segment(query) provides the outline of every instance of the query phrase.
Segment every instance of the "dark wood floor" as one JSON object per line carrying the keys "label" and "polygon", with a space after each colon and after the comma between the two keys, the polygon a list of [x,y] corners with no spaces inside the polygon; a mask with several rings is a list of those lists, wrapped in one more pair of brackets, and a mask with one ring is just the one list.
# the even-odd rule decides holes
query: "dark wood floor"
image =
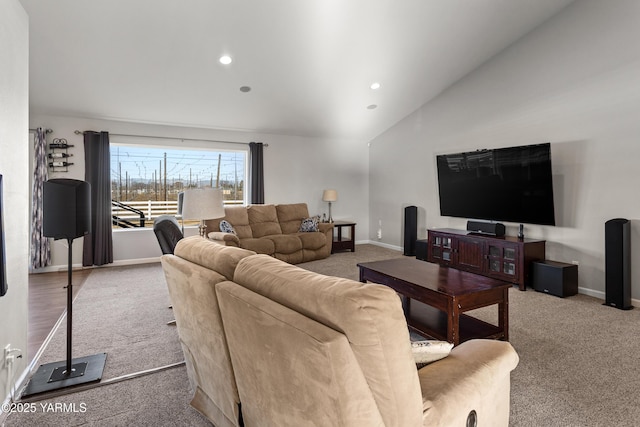
{"label": "dark wood floor", "polygon": [[[55,324],[66,309],[67,303],[67,287],[68,276],[66,271],[62,272],[29,274],[28,329],[28,339],[27,357],[30,362],[36,354]],[[86,269],[73,271],[73,293],[75,297],[92,270]]]}

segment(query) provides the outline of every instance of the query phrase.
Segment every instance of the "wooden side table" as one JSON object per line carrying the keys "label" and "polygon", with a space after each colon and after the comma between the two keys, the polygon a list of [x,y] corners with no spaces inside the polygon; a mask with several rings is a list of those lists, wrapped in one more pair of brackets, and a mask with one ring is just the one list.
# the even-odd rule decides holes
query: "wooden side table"
{"label": "wooden side table", "polygon": [[[344,221],[336,221],[333,223],[334,227],[334,233],[332,247],[332,253],[341,250],[350,250],[351,252],[355,252],[355,229],[356,223],[352,222]],[[343,235],[343,228],[349,228],[350,230],[348,235]]]}

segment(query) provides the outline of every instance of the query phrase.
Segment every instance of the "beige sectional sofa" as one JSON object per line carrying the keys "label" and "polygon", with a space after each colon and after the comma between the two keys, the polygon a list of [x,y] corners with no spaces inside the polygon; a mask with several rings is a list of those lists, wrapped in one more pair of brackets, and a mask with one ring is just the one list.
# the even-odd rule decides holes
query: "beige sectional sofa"
{"label": "beige sectional sofa", "polygon": [[[223,242],[227,246],[235,246],[262,254],[266,254],[292,264],[327,258],[331,253],[333,237],[333,225],[328,223],[319,223],[317,232],[301,232],[300,228],[303,220],[310,217],[306,203],[295,204],[235,206],[225,208],[225,217],[219,219],[206,221],[209,239]],[[220,223],[224,219],[233,226],[235,234],[220,231]]]}
{"label": "beige sectional sofa", "polygon": [[194,396],[191,404],[210,419],[215,426],[338,426],[464,426],[469,416],[477,415],[478,426],[508,426],[510,403],[510,373],[518,364],[518,356],[508,341],[472,340],[455,347],[447,357],[417,370],[412,354],[407,326],[398,295],[385,286],[320,275],[270,257],[238,248],[219,245],[199,237],[188,237],[179,242],[173,255],[163,255],[162,260]]}

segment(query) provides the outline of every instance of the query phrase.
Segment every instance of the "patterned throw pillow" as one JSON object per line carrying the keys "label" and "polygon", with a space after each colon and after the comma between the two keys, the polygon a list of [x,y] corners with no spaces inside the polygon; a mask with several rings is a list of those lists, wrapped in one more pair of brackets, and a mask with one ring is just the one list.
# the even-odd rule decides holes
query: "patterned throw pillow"
{"label": "patterned throw pillow", "polygon": [[220,231],[233,234],[236,235],[236,232],[232,225],[226,220],[222,220],[220,223]]}
{"label": "patterned throw pillow", "polygon": [[429,340],[423,340],[421,341],[417,341],[411,342],[413,356],[416,364],[423,366],[428,363],[439,360],[449,355],[450,352],[454,345],[445,341]]}
{"label": "patterned throw pillow", "polygon": [[315,232],[319,231],[318,225],[319,221],[319,216],[315,216],[309,218],[303,219],[300,227],[299,232]]}

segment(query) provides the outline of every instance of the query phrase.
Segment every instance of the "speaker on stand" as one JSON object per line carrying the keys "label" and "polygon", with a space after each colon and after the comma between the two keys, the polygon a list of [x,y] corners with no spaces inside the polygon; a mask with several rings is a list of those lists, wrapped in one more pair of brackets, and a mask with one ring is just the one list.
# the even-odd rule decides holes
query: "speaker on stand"
{"label": "speaker on stand", "polygon": [[630,224],[629,220],[621,218],[608,220],[605,224],[605,286],[606,296],[604,305],[612,306],[619,309],[626,310],[632,309],[631,300],[631,265],[630,242]]}
{"label": "speaker on stand", "polygon": [[417,234],[417,206],[409,206],[405,208],[404,229],[404,256],[415,256]]}
{"label": "speaker on stand", "polygon": [[66,319],[67,323],[66,344],[67,361],[54,362],[41,365],[31,379],[24,392],[23,397],[87,383],[100,381],[106,360],[106,353],[72,359],[73,292],[72,287],[72,247],[74,239],[85,235],[91,232],[91,194],[89,182],[72,179],[51,179],[43,184],[43,232],[44,236],[56,239],[66,239],[68,247],[68,267],[67,304]]}

